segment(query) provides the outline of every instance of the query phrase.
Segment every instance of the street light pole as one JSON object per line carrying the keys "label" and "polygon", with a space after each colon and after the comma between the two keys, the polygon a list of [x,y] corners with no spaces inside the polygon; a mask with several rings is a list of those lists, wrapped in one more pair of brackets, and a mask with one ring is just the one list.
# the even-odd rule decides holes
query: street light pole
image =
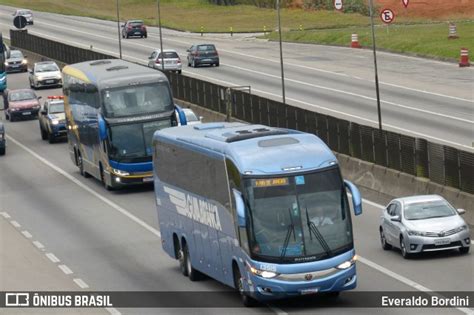
{"label": "street light pole", "polygon": [[382,122],[381,111],[380,96],[379,85],[378,74],[377,61],[376,50],[375,33],[374,29],[373,12],[373,0],[369,0],[369,7],[371,23],[372,37],[373,54],[374,58],[375,81],[376,89],[377,107],[379,126],[379,130],[382,131]]}
{"label": "street light pole", "polygon": [[121,60],[122,58],[122,53],[121,40],[120,23],[119,6],[119,0],[116,1],[117,17],[117,28],[118,32],[119,48],[119,54]]}
{"label": "street light pole", "polygon": [[283,104],[286,104],[285,90],[284,73],[283,57],[282,44],[281,26],[280,7],[280,0],[277,0],[278,24],[279,37],[280,57],[281,72],[282,88],[282,94]]}
{"label": "street light pole", "polygon": [[161,61],[162,69],[164,72],[164,56],[163,47],[162,32],[161,21],[160,4],[160,0],[157,0],[158,15],[159,33],[160,37],[160,41]]}

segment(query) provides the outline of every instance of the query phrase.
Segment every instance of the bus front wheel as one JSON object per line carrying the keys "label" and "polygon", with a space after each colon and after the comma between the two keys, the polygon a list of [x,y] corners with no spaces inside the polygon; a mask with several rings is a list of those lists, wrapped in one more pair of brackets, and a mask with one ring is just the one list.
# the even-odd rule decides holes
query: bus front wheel
{"label": "bus front wheel", "polygon": [[241,276],[238,266],[234,266],[234,284],[238,291],[240,295],[241,299],[243,305],[247,307],[252,307],[256,305],[256,300],[247,295],[244,289],[244,283],[245,279]]}

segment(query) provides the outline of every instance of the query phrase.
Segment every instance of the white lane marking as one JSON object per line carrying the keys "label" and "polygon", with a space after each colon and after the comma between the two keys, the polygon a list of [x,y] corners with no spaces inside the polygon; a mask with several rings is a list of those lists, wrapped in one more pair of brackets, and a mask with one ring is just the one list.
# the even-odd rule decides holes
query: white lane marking
{"label": "white lane marking", "polygon": [[37,241],[33,241],[34,246],[41,250],[44,250],[44,246],[41,242]]}
{"label": "white lane marking", "polygon": [[278,315],[286,315],[289,313],[287,313],[281,309],[277,307],[271,305],[267,305],[268,308],[272,311]]}
{"label": "white lane marking", "polygon": [[65,273],[67,275],[74,273],[73,272],[68,266],[64,265],[58,265],[58,268],[64,272],[62,273]]}
{"label": "white lane marking", "polygon": [[50,162],[9,135],[6,135],[8,139],[32,155],[37,159],[60,174],[74,183],[84,190],[91,194],[111,207],[124,215],[153,234],[161,239],[161,233],[157,230],[125,209],[115,203],[109,199],[103,196],[89,187],[73,176],[57,166]]}
{"label": "white lane marking", "polygon": [[[382,123],[383,126],[410,134],[422,137],[422,138],[436,140],[434,141],[444,143],[455,146],[460,147],[469,151],[474,151],[474,147],[451,141],[432,136],[422,133],[403,128],[393,125],[385,123]],[[286,100],[312,107],[314,107],[341,115],[349,117],[362,121],[368,122],[374,125],[374,126],[378,126],[378,121],[373,120],[369,119],[359,116],[343,112],[319,105],[287,97],[286,96]],[[212,82],[223,83],[230,86],[239,86],[239,84],[234,83],[218,79],[211,78],[207,76],[193,72],[188,72],[198,77],[202,77]],[[252,89],[252,91],[273,96],[277,98],[281,98],[281,95],[276,94],[256,89]]]}
{"label": "white lane marking", "polygon": [[10,222],[12,225],[13,226],[16,228],[20,228],[21,226],[17,221],[13,220],[10,221]]}
{"label": "white lane marking", "polygon": [[[419,291],[425,292],[432,296],[439,296],[443,297],[443,296],[435,292],[431,289],[424,286],[412,280],[394,272],[382,266],[363,257],[358,256],[358,261],[386,275],[403,283],[408,286],[413,288]],[[466,314],[473,314],[473,311],[468,308],[456,307],[456,309]]]}
{"label": "white lane marking", "polygon": [[25,230],[21,232],[25,237],[29,239],[32,238],[32,234],[31,234],[26,230]]}
{"label": "white lane marking", "polygon": [[121,314],[117,309],[113,308],[104,308],[112,315],[121,315]]}
{"label": "white lane marking", "polygon": [[89,285],[82,280],[83,279],[78,278],[74,278],[73,281],[82,289],[90,288],[89,287]]}
{"label": "white lane marking", "polygon": [[52,253],[46,253],[45,255],[51,262],[56,263],[60,262],[59,258],[58,258]]}
{"label": "white lane marking", "polygon": [[[371,97],[360,94],[355,93],[323,86],[309,83],[301,81],[288,78],[285,78],[286,81],[308,86],[337,93],[340,94],[344,94],[368,100],[375,101],[378,99]],[[409,106],[383,100],[380,102],[383,103],[403,108],[409,110],[411,110],[433,115],[460,121],[465,123],[474,124],[474,121],[472,120],[461,118],[427,110],[418,108],[414,108]],[[240,70],[265,76],[280,80],[282,80],[280,76],[268,74],[266,73],[228,64],[222,64],[222,65]]]}
{"label": "white lane marking", "polygon": [[[137,223],[161,239],[161,233],[158,231],[108,199],[100,195],[57,166],[45,159],[10,136],[7,136],[11,141],[29,153],[37,159],[57,172],[73,182],[88,192],[95,196]],[[425,287],[407,278],[389,270],[359,255],[359,261],[374,269],[375,269],[391,277],[416,289],[422,291],[426,289],[430,290]],[[383,208],[383,206],[370,201],[371,204],[379,208]],[[274,311],[278,313],[280,310],[276,308]],[[63,265],[58,265],[60,269]],[[369,201],[364,199],[365,203]],[[464,309],[458,309],[464,312]]]}
{"label": "white lane marking", "polygon": [[2,212],[0,213],[4,218],[8,219],[12,217],[6,212]]}

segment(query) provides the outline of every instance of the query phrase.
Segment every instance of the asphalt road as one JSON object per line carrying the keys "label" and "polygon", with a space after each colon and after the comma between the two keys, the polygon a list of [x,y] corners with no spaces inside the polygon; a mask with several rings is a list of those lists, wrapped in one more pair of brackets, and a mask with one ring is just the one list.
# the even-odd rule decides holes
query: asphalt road
{"label": "asphalt road", "polygon": [[[384,128],[401,133],[424,138],[474,152],[474,68],[460,68],[455,64],[397,55],[382,52],[378,54],[382,118]],[[372,51],[337,47],[284,43],[286,101],[293,105],[321,112],[367,125],[378,126]],[[185,74],[225,85],[250,85],[253,92],[273,99],[282,100],[278,44],[256,39],[250,35],[201,35],[164,30],[163,37],[164,48],[174,48],[179,52],[183,61]],[[27,27],[30,33],[84,48],[89,48],[112,55],[118,55],[117,23],[86,18],[37,12],[35,16],[35,25]],[[216,67],[186,68],[186,50],[194,43],[215,42],[221,58],[221,67]],[[152,50],[160,47],[157,28],[149,28],[147,39],[122,39],[123,57],[132,61],[145,63]],[[7,35],[12,24],[11,17],[12,8],[0,6],[0,31]]]}
{"label": "asphalt road", "polygon": [[[17,232],[26,230],[66,266],[65,273],[72,272],[74,277],[82,279],[82,283],[77,284],[79,289],[86,285],[88,290],[175,291],[204,291],[221,292],[228,289],[214,280],[191,282],[180,274],[177,262],[168,257],[161,249],[153,192],[152,188],[144,188],[111,192],[107,191],[95,180],[82,178],[69,158],[66,143],[49,144],[41,140],[37,119],[17,122],[5,122],[8,140],[7,154],[0,158],[0,213],[6,213],[22,227]],[[379,205],[366,201],[364,205],[364,215],[353,218],[356,249],[360,257],[358,264],[358,291],[474,291],[474,254],[460,255],[457,251],[426,255],[410,260],[404,260],[398,251],[382,251],[378,236],[378,223],[381,210]],[[452,314],[474,313],[473,309],[387,309],[339,308],[338,305],[354,306],[356,297],[342,293],[340,299],[332,301],[334,308],[320,308],[316,300],[303,303],[276,303],[268,308],[253,309],[235,308],[117,309],[123,314],[258,314],[263,313],[294,314],[355,314],[379,313],[384,314]],[[8,75],[10,88],[26,87],[28,83],[26,73]],[[38,90],[40,96],[57,95],[61,90]],[[222,296],[232,304],[238,303],[238,296]],[[5,239],[9,234],[1,234]]]}

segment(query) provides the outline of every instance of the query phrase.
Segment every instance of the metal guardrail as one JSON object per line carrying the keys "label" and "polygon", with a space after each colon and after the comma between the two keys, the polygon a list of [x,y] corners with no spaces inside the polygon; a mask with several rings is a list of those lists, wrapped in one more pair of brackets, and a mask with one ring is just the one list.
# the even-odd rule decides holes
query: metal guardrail
{"label": "metal guardrail", "polygon": [[[438,184],[453,187],[472,194],[474,193],[474,153],[462,151],[455,148],[430,142],[425,139],[412,137],[388,131],[379,131],[379,129],[292,106],[235,89],[231,89],[231,112],[233,117],[248,122],[278,127],[295,129],[315,134],[323,140],[334,151],[419,177],[425,177]],[[228,114],[228,104],[225,96],[227,87],[179,74],[167,73],[172,88],[174,97],[223,114]],[[71,46],[29,34],[24,31],[16,31],[10,30],[11,45],[69,64],[91,60],[116,58],[115,57],[92,51]]]}

